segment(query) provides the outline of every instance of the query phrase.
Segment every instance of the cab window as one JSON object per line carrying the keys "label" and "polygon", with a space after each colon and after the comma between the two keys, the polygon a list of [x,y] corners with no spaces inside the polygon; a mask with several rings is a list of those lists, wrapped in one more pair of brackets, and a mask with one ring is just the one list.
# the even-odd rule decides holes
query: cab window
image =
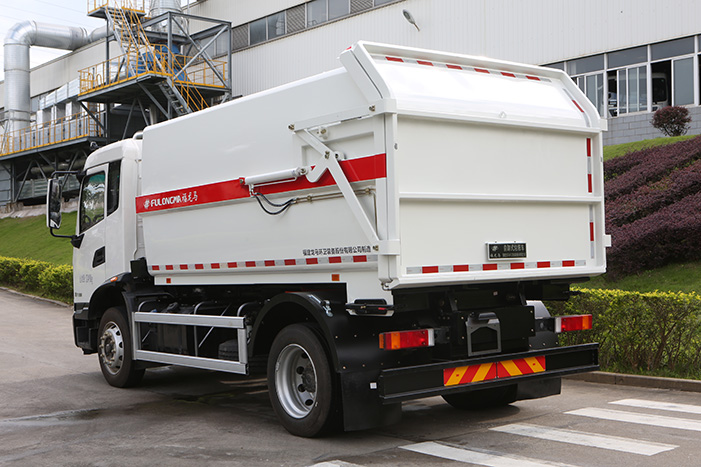
{"label": "cab window", "polygon": [[104,172],[100,172],[89,175],[85,179],[81,189],[79,218],[80,230],[81,233],[95,225],[104,219],[105,215],[105,185],[106,177]]}

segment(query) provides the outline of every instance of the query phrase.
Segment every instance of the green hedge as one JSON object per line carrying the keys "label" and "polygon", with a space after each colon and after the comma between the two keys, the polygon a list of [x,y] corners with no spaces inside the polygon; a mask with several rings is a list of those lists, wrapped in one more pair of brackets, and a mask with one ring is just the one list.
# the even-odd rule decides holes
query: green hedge
{"label": "green hedge", "polygon": [[553,315],[576,314],[593,314],[593,330],[559,335],[562,346],[598,341],[600,345],[600,363],[602,370],[627,373],[640,373],[701,379],[701,296],[694,293],[681,293],[665,292],[643,293],[612,290],[580,289],[581,294],[565,302],[553,302],[546,304]]}
{"label": "green hedge", "polygon": [[26,292],[62,301],[70,304],[73,299],[72,267],[67,265],[57,265],[40,261],[0,257],[0,285],[17,289]]}

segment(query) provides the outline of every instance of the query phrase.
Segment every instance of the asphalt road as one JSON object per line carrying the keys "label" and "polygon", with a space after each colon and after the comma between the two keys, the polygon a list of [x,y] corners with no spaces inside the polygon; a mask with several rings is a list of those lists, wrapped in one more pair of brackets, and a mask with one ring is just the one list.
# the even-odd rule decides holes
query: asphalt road
{"label": "asphalt road", "polygon": [[484,412],[460,412],[434,397],[405,404],[403,422],[390,427],[311,440],[292,437],[277,422],[269,404],[265,382],[213,372],[171,368],[149,370],[141,388],[125,390],[112,388],[103,381],[95,356],[84,356],[71,340],[71,309],[0,291],[0,465],[7,466],[244,466],[273,465],[338,467],[359,466],[424,466],[465,465],[523,466],[535,465],[624,466],[701,466],[701,395],[697,393],[564,381],[562,395],[540,400],[519,402],[501,409]]}

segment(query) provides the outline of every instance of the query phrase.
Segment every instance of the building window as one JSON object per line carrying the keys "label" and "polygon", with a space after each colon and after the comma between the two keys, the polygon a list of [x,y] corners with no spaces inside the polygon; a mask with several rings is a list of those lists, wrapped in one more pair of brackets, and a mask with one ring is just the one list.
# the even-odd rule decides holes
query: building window
{"label": "building window", "polygon": [[232,37],[232,44],[233,50],[239,50],[246,47],[258,44],[289,34],[301,31],[346,16],[359,13],[380,6],[401,1],[402,0],[313,0],[288,9],[233,28]]}
{"label": "building window", "polygon": [[326,0],[314,0],[311,2],[307,3],[307,27],[312,27],[327,21],[327,5]]}
{"label": "building window", "polygon": [[597,109],[600,114],[602,114],[604,110],[603,89],[603,74],[601,73],[582,76],[573,78],[580,89],[585,93],[587,97]]}
{"label": "building window", "polygon": [[267,24],[268,40],[276,38],[281,36],[286,33],[285,26],[285,11],[268,16],[267,19]]}
{"label": "building window", "polygon": [[686,105],[694,103],[694,91],[693,82],[694,78],[693,73],[693,58],[690,57],[673,61],[673,68],[672,72],[673,88],[672,96],[673,98],[673,105]]}
{"label": "building window", "polygon": [[577,75],[605,69],[604,68],[604,54],[594,56],[581,58],[567,62],[569,75]]}
{"label": "building window", "polygon": [[251,22],[249,27],[250,33],[250,45],[258,44],[267,40],[267,22],[266,17],[258,20]]}
{"label": "building window", "polygon": [[647,67],[643,65],[624,69],[614,70],[608,72],[608,112],[609,116],[615,116],[632,112],[647,111]]}
{"label": "building window", "polygon": [[328,19],[331,20],[345,16],[347,16],[350,12],[350,7],[349,0],[328,0]]}

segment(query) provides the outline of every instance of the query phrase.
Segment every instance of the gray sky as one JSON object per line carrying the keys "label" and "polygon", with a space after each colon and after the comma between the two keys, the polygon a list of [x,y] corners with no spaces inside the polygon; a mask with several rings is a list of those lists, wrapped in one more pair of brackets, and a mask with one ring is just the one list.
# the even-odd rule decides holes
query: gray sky
{"label": "gray sky", "polygon": [[[79,27],[83,27],[90,31],[105,24],[104,20],[93,18],[87,16],[88,0],[0,0],[0,32],[3,42],[8,30],[15,24],[27,20],[33,20],[39,22]],[[36,47],[32,47],[30,53],[31,66],[33,67],[67,53],[66,51]],[[4,60],[4,53],[0,46],[0,80],[4,80],[4,74],[2,64]],[[90,0],[91,5],[95,2],[100,0]],[[187,4],[187,0],[182,0],[182,4]],[[146,0],[147,7],[150,2]]]}

